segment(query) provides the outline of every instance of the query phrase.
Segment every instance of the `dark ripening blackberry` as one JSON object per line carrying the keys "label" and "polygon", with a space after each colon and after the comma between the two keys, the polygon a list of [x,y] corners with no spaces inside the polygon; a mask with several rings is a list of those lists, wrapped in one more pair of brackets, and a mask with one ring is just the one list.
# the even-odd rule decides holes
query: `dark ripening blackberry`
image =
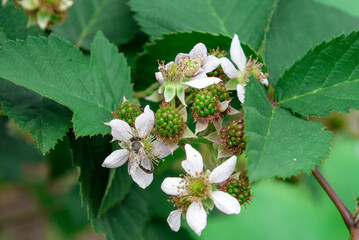
{"label": "dark ripening blackberry", "polygon": [[224,191],[225,191],[237,199],[241,205],[245,206],[251,202],[253,196],[251,192],[250,185],[251,185],[249,181],[245,170],[240,175],[239,179],[237,180],[230,178],[226,185],[224,187]]}
{"label": "dark ripening blackberry", "polygon": [[218,83],[220,84],[215,84],[203,89],[196,92],[194,100],[192,107],[193,115],[196,120],[201,119],[212,120],[215,116],[220,114],[218,104],[221,102],[230,100],[229,94],[226,89],[223,85],[223,83]]}
{"label": "dark ripening blackberry", "polygon": [[133,103],[127,100],[126,99],[123,103],[119,104],[119,107],[115,113],[113,113],[111,114],[115,117],[114,118],[122,120],[126,122],[132,127],[134,127],[135,119],[142,113],[142,109],[141,109],[139,104],[137,103]]}
{"label": "dark ripening blackberry", "polygon": [[157,137],[165,142],[172,143],[177,143],[182,136],[186,126],[185,119],[184,121],[183,117],[179,112],[179,110],[167,103],[163,103],[157,111],[155,115],[155,125],[154,129]]}
{"label": "dark ripening blackberry", "polygon": [[236,154],[242,154],[245,149],[246,145],[246,134],[243,132],[244,128],[244,120],[242,119],[237,119],[239,120],[234,120],[229,122],[226,126],[221,129],[221,139],[220,141],[223,148],[227,151]]}

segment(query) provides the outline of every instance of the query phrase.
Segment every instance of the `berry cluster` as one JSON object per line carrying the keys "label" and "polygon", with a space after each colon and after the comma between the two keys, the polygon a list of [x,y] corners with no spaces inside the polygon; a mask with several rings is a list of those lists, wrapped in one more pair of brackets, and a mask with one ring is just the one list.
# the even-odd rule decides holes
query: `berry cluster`
{"label": "berry cluster", "polygon": [[155,115],[155,133],[160,139],[165,140],[171,142],[177,142],[178,140],[182,135],[185,128],[185,121],[182,116],[179,112],[179,110],[172,106],[168,104],[162,104],[160,108],[157,111]]}
{"label": "berry cluster", "polygon": [[129,101],[125,100],[122,104],[119,104],[119,106],[118,110],[114,113],[113,114],[114,118],[120,119],[126,122],[131,126],[134,127],[135,119],[142,113],[142,109],[141,109],[139,104],[137,103],[133,103]]}
{"label": "berry cluster", "polygon": [[206,118],[208,118],[208,116],[213,115],[219,112],[218,106],[219,102],[221,102],[229,100],[229,94],[223,84],[219,83],[220,84],[215,84],[208,87],[204,89],[200,90],[195,93],[194,104],[193,102],[192,108],[194,115],[195,119]]}
{"label": "berry cluster", "polygon": [[222,128],[221,133],[221,144],[224,149],[230,152],[237,154],[242,154],[245,149],[246,145],[246,134],[243,132],[244,128],[244,120],[242,119],[237,119],[239,120],[234,120],[228,123],[226,127]]}
{"label": "berry cluster", "polygon": [[251,192],[250,185],[246,172],[242,172],[239,179],[238,180],[232,179],[230,179],[227,183],[225,187],[227,192],[238,200],[240,204],[245,206],[246,204],[251,202],[252,198],[253,197]]}

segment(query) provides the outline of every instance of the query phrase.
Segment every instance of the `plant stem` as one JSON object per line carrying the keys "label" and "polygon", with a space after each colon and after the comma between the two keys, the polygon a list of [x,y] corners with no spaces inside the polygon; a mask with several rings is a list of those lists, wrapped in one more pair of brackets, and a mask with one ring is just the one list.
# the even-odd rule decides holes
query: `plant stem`
{"label": "plant stem", "polygon": [[159,85],[158,82],[155,82],[146,89],[142,91],[137,92],[133,92],[133,97],[138,98],[142,98],[147,97],[147,96],[152,94],[153,92],[158,86]]}
{"label": "plant stem", "polygon": [[[337,208],[341,215],[349,231],[352,232],[352,229],[354,229],[354,222],[351,216],[353,216],[352,215],[348,209],[330,185],[324,177],[320,172],[316,166],[315,168],[312,172],[316,179],[331,199]],[[352,239],[359,240],[359,238],[350,238]]]}

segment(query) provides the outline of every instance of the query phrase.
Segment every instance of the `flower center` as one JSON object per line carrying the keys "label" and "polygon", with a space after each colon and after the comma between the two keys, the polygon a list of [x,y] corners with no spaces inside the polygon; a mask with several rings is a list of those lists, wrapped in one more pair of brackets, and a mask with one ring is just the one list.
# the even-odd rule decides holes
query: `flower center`
{"label": "flower center", "polygon": [[185,74],[184,69],[183,69],[178,65],[174,63],[171,63],[164,66],[162,65],[159,70],[160,70],[164,78],[164,81],[169,82],[175,82],[173,83],[181,82],[185,76]]}
{"label": "flower center", "polygon": [[186,77],[193,77],[196,72],[201,68],[201,63],[202,59],[203,58],[199,57],[196,59],[194,59],[186,57],[187,58],[181,59],[179,63],[182,67],[184,70],[185,68],[185,73]]}
{"label": "flower center", "polygon": [[204,195],[202,194],[206,192],[206,183],[205,183],[203,178],[199,178],[195,179],[192,179],[189,184],[188,187],[188,189],[190,193],[190,195],[195,196],[199,196]]}

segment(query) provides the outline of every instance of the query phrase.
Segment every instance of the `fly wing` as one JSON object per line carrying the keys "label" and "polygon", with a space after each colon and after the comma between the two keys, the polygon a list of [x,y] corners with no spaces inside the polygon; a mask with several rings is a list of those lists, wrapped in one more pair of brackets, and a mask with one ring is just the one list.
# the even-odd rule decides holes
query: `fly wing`
{"label": "fly wing", "polygon": [[152,162],[147,156],[145,153],[144,149],[140,149],[138,156],[139,156],[139,166],[144,172],[149,173],[147,174],[153,173],[154,169]]}

